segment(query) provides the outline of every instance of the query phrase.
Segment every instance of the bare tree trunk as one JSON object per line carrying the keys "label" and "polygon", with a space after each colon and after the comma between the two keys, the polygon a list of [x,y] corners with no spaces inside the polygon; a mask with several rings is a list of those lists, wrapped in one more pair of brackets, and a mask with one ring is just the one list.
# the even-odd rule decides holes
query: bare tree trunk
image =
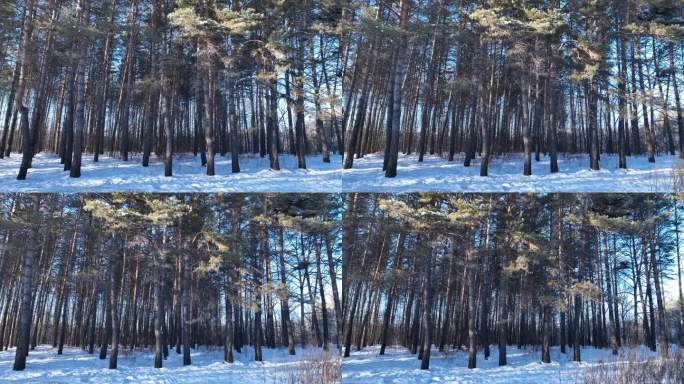
{"label": "bare tree trunk", "polygon": [[[646,142],[648,161],[654,164],[655,160],[655,143],[654,132],[655,127],[653,127],[649,124],[647,106],[645,102],[642,102],[644,125],[646,133]],[[639,85],[642,96],[646,93],[645,90],[643,70],[643,60],[641,53],[641,36],[636,36],[634,40],[637,50],[637,55],[638,57],[637,62],[639,81]],[[648,96],[649,100],[652,97]]]}
{"label": "bare tree trunk", "polygon": [[[303,36],[298,39],[297,46],[298,44],[297,51],[298,56],[297,73],[293,80],[294,87],[296,120],[295,125],[296,147],[298,162],[298,168],[302,169],[306,169],[306,145],[305,126],[304,103],[304,65],[305,39]],[[303,24],[307,24],[305,20]]]}
{"label": "bare tree trunk", "polygon": [[[74,120],[74,138],[73,157],[71,162],[70,177],[75,178],[79,178],[81,174],[81,163],[85,124],[85,101],[86,85],[85,81],[86,71],[86,65],[87,43],[84,37],[79,37],[77,43],[76,54],[78,55],[77,64],[77,84],[76,95],[77,99]],[[81,22],[85,23],[88,18],[88,13],[79,5],[79,12]],[[88,3],[81,5],[87,8]],[[86,0],[79,0],[84,2]]]}
{"label": "bare tree trunk", "polygon": [[260,232],[260,253],[255,253],[253,262],[255,287],[254,285],[255,295],[254,330],[254,343],[255,361],[262,361],[262,323],[261,319],[262,313],[262,269],[263,259],[268,252],[267,230],[264,226]]}
{"label": "bare tree trunk", "polygon": [[[684,158],[684,115],[682,109],[680,98],[679,89],[677,78],[677,73],[675,65],[674,50],[674,46],[671,42],[668,48],[671,74],[676,111],[678,127],[679,149],[680,154],[679,155],[680,158]],[[681,304],[681,298],[680,301]]]}
{"label": "bare tree trunk", "polygon": [[[391,128],[389,131],[391,137],[388,151],[389,157],[387,162],[385,176],[391,178],[396,177],[398,163],[399,139],[401,126],[402,104],[402,96],[403,92],[402,85],[404,78],[406,52],[408,48],[408,39],[404,35],[397,46],[396,59],[394,67],[394,71],[390,79],[393,83],[391,88],[393,93],[391,100],[393,104],[391,111]],[[408,21],[410,0],[402,0],[400,4],[400,27],[405,29]]]}
{"label": "bare tree trunk", "polygon": [[231,149],[231,169],[232,173],[240,173],[239,158],[240,146],[239,137],[239,123],[237,115],[235,111],[235,99],[234,95],[235,89],[235,85],[233,80],[229,74],[228,85],[228,111],[230,126],[230,133],[231,141],[230,139]]}
{"label": "bare tree trunk", "polygon": [[507,365],[508,326],[509,328],[508,311],[508,278],[502,269],[499,279],[499,296],[498,294],[499,302],[499,312],[498,335],[498,352],[499,354],[498,365],[503,366]]}
{"label": "bare tree trunk", "polygon": [[467,252],[468,274],[467,278],[468,282],[468,349],[468,368],[472,369],[476,368],[477,342],[476,317],[477,310],[476,305],[476,288],[475,281],[477,273],[477,266],[474,251],[470,249]]}
{"label": "bare tree trunk", "polygon": [[226,320],[224,340],[224,361],[227,363],[233,363],[234,359],[233,354],[233,335],[234,329],[233,320],[232,305],[230,297],[231,290],[231,282],[229,277],[226,278],[225,297],[225,312]]}
{"label": "bare tree trunk", "polygon": [[171,177],[173,172],[173,142],[174,126],[173,128],[174,121],[171,115],[172,114],[171,109],[174,107],[168,105],[173,101],[173,97],[170,97],[164,93],[174,94],[170,80],[166,74],[162,74],[162,89],[160,97],[162,105],[161,110],[161,120],[163,123],[165,140],[164,159],[164,177]]}
{"label": "bare tree trunk", "polygon": [[119,304],[118,285],[118,277],[119,261],[120,255],[116,254],[112,254],[109,261],[110,265],[109,276],[110,292],[109,290],[110,298],[109,300],[110,304],[111,328],[111,343],[112,347],[109,364],[109,369],[117,369],[117,363],[119,343],[119,328],[120,330],[118,311]]}
{"label": "bare tree trunk", "polygon": [[[28,82],[28,75],[29,67],[27,63],[29,59],[28,54],[32,37],[35,0],[28,0],[24,14],[23,30],[22,39],[17,54],[16,65],[19,69],[19,72],[15,102],[15,114],[20,114],[21,127],[22,137],[23,135],[22,161],[17,179],[23,181],[26,177],[27,169],[30,167],[32,154],[31,139],[29,124],[28,109],[25,104],[26,83]],[[11,139],[9,144],[11,146]]]}
{"label": "bare tree trunk", "polygon": [[656,250],[655,227],[651,231],[649,240],[650,246],[650,258],[654,281],[658,314],[659,341],[660,347],[660,354],[663,359],[667,359],[669,354],[668,327],[665,310],[660,279],[660,274],[658,262],[656,255]]}
{"label": "bare tree trunk", "polygon": [[190,293],[192,277],[192,265],[191,254],[189,251],[185,250],[182,255],[181,288],[181,333],[183,353],[183,366],[191,365],[190,342],[190,331],[189,327],[191,322]]}
{"label": "bare tree trunk", "polygon": [[22,140],[23,144],[22,154],[22,160],[19,173],[16,180],[25,180],[30,163],[30,159],[31,145],[29,124],[28,117],[28,108],[22,105],[19,112],[21,117],[20,129],[22,133],[24,139]]}
{"label": "bare tree trunk", "polygon": [[428,244],[425,263],[425,307],[424,311],[425,315],[425,331],[422,348],[421,369],[424,370],[429,369],[430,358],[432,343],[432,332],[434,324],[433,315],[434,288],[433,284],[434,262],[433,248],[431,243],[432,239],[428,236]]}
{"label": "bare tree trunk", "polygon": [[[328,315],[327,306],[326,308],[325,289],[323,280],[323,276],[321,272],[321,246],[320,239],[317,239],[316,242],[316,278],[318,282],[318,286],[321,303],[321,308],[323,331],[323,347],[325,351],[329,351],[329,336]],[[333,280],[331,284],[336,284]]]}
{"label": "bare tree trunk", "polygon": [[277,104],[278,100],[277,93],[277,84],[275,79],[269,81],[268,103],[267,122],[268,137],[267,137],[270,165],[272,170],[280,170],[279,159],[278,154],[279,128],[277,112],[278,107]]}
{"label": "bare tree trunk", "polygon": [[[154,288],[154,335],[155,339],[154,354],[154,368],[162,368],[163,354],[162,324],[163,320],[163,302],[162,279],[163,277],[161,269],[163,268],[164,258],[167,256],[163,253],[155,252],[154,256],[154,278],[153,282]],[[166,247],[166,230],[164,230],[162,243],[162,247]],[[164,248],[161,252],[167,252]]]}
{"label": "bare tree trunk", "polygon": [[214,79],[213,76],[213,70],[208,62],[205,69],[207,81],[202,92],[204,101],[203,112],[204,110],[204,124],[203,122],[205,144],[207,157],[207,176],[214,176],[215,173],[214,164],[215,151],[214,146],[214,128],[212,112],[213,108],[212,107],[212,88]]}
{"label": "bare tree trunk", "polygon": [[544,303],[542,306],[542,345],[542,362],[547,364],[551,363],[550,350],[550,339],[552,315],[550,314],[551,309],[549,304]]}
{"label": "bare tree trunk", "polygon": [[[26,360],[29,350],[30,334],[32,313],[31,312],[33,293],[33,271],[37,248],[38,227],[34,225],[29,231],[24,253],[22,272],[19,309],[18,316],[17,345],[13,367],[13,370],[18,371],[24,370],[26,365]],[[41,201],[39,195],[32,195],[31,198],[33,206],[31,220],[36,219],[40,211]]]}
{"label": "bare tree trunk", "polygon": [[291,355],[295,355],[295,342],[290,320],[289,297],[289,290],[287,290],[287,276],[285,267],[284,242],[283,230],[280,227],[277,234],[278,238],[278,248],[279,264],[280,280],[286,290],[285,293],[285,297],[281,297],[281,310],[282,332],[282,344],[288,346],[288,353]]}

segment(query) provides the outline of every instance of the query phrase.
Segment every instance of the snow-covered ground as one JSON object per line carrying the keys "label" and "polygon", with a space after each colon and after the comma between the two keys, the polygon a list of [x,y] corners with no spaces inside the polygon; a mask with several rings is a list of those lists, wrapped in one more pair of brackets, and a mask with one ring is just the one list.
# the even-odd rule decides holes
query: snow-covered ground
{"label": "snow-covered ground", "polygon": [[155,369],[152,351],[119,352],[118,369],[114,370],[107,369],[109,360],[99,360],[97,353],[91,355],[77,348],[65,348],[63,356],[57,355],[57,349],[42,345],[29,353],[26,370],[22,371],[12,371],[14,356],[14,348],[0,353],[0,383],[173,383],[230,383],[247,384],[258,383],[265,384],[286,382],[297,369],[299,362],[304,359],[320,359],[323,352],[319,348],[297,349],[297,356],[289,356],[286,349],[263,349],[263,362],[253,362],[253,349],[249,347],[243,348],[243,352],[234,354],[235,360],[233,364],[222,363],[224,351],[220,348],[213,350],[200,349],[192,351],[192,365],[182,366],[182,355],[176,354],[175,350],[170,350],[168,359],[163,362],[164,368]]}
{"label": "snow-covered ground", "polygon": [[281,171],[271,171],[268,157],[245,155],[240,158],[241,173],[232,174],[230,157],[215,156],[215,177],[206,176],[206,168],[201,166],[200,157],[189,154],[175,155],[173,161],[173,177],[164,177],[164,165],[162,159],[151,156],[149,168],[142,167],[141,155],[134,155],[126,162],[107,156],[101,156],[98,163],[93,162],[91,154],[84,154],[81,175],[78,179],[70,178],[68,172],[64,172],[58,156],[40,152],[35,158],[26,180],[21,181],[15,180],[21,161],[21,154],[14,154],[9,158],[0,159],[0,192],[214,192],[325,192],[330,193],[339,192],[341,188],[341,156],[331,155],[331,163],[323,163],[320,155],[307,157],[307,170],[297,169],[297,158],[291,155],[281,155],[279,159]]}
{"label": "snow-covered ground", "polygon": [[[490,359],[485,360],[482,351],[478,351],[476,369],[467,369],[468,351],[452,351],[441,353],[436,349],[431,350],[430,370],[420,370],[420,361],[405,348],[397,347],[387,348],[384,356],[379,356],[379,346],[373,346],[354,353],[348,358],[343,359],[342,366],[344,384],[383,383],[522,383],[530,384],[582,383],[584,372],[588,369],[596,368],[601,363],[609,364],[617,360],[626,360],[629,352],[623,349],[617,357],[612,356],[610,349],[599,350],[591,348],[583,348],[581,352],[582,363],[572,362],[572,351],[568,347],[567,354],[561,354],[558,347],[552,348],[550,364],[541,364],[541,350],[519,349],[510,346],[507,351],[508,366],[498,367],[498,349],[492,346]],[[636,360],[654,357],[654,353],[643,347],[633,350]]]}
{"label": "snow-covered ground", "polygon": [[206,176],[206,168],[200,166],[200,159],[187,153],[174,156],[173,177],[163,177],[163,161],[153,155],[147,168],[141,167],[141,155],[133,155],[127,163],[117,158],[102,156],[97,164],[92,161],[92,155],[84,155],[81,178],[73,179],[65,172],[56,155],[40,153],[36,157],[25,181],[15,180],[22,157],[18,154],[0,160],[0,192],[251,192],[405,192],[428,191],[455,192],[673,192],[673,174],[684,175],[684,164],[676,156],[658,155],[655,164],[649,163],[645,156],[629,157],[627,170],[618,169],[616,155],[602,155],[599,172],[590,171],[588,155],[559,156],[560,173],[550,174],[548,157],[542,157],[540,162],[533,161],[533,176],[522,176],[522,154],[491,158],[488,177],[479,177],[479,159],[475,159],[471,167],[464,167],[462,154],[453,163],[437,156],[426,156],[424,163],[418,163],[416,155],[400,156],[397,178],[385,178],[382,169],[382,156],[376,153],[354,161],[353,169],[342,171],[340,155],[332,155],[330,163],[323,163],[320,155],[307,157],[307,170],[298,170],[296,157],[289,155],[280,155],[281,171],[270,170],[268,157],[245,155],[240,158],[241,173],[231,174],[230,157],[216,156],[215,177]]}
{"label": "snow-covered ground", "polygon": [[345,192],[414,192],[419,191],[464,192],[671,192],[673,188],[673,170],[684,168],[678,157],[662,154],[656,157],[656,164],[648,163],[646,156],[634,156],[627,159],[628,170],[617,169],[617,155],[601,155],[600,171],[590,171],[588,155],[559,156],[559,173],[551,174],[549,157],[542,157],[540,162],[532,161],[532,176],[523,176],[523,159],[521,154],[490,158],[489,177],[480,177],[480,160],[475,158],[470,167],[463,167],[463,154],[452,162],[437,156],[425,156],[424,163],[419,163],[417,155],[400,155],[396,178],[385,178],[382,169],[383,155],[373,154],[354,160],[353,168],[342,172],[342,187]]}

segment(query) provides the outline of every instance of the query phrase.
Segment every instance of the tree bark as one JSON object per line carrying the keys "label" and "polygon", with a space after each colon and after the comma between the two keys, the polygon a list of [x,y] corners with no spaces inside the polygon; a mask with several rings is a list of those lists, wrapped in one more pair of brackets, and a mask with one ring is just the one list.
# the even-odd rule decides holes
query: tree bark
{"label": "tree bark", "polygon": [[[26,366],[26,358],[29,352],[29,348],[32,311],[33,285],[33,271],[37,248],[38,227],[35,225],[29,229],[27,241],[25,245],[24,256],[22,272],[20,297],[17,328],[17,345],[13,367],[13,370],[18,371],[24,370]],[[41,201],[39,195],[31,195],[32,206],[32,217],[29,219],[36,219],[40,211]]]}

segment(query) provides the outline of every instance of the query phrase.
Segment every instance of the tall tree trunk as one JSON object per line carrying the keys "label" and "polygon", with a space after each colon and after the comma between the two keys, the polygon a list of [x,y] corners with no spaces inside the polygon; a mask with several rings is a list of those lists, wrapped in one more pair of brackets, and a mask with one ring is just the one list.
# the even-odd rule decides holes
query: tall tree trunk
{"label": "tall tree trunk", "polygon": [[[25,246],[22,270],[21,286],[17,328],[17,345],[13,367],[13,370],[18,371],[24,370],[26,365],[26,360],[29,350],[30,335],[32,312],[31,314],[33,293],[33,271],[37,249],[38,226],[34,224],[32,228],[28,230],[28,237]],[[39,195],[31,195],[32,206],[32,216],[29,220],[36,220],[40,212],[41,201]]]}
{"label": "tall tree trunk", "polygon": [[253,257],[255,302],[254,323],[254,345],[255,361],[262,361],[262,323],[262,285],[263,263],[263,259],[268,252],[267,230],[264,226],[259,233],[260,249],[260,253],[255,253]]}
{"label": "tall tree trunk", "polygon": [[679,158],[684,158],[684,113],[682,112],[682,108],[680,98],[676,67],[675,66],[674,50],[674,46],[671,42],[668,46],[670,66],[671,76],[673,87],[673,91],[675,99],[675,104],[677,117],[679,145]]}
{"label": "tall tree trunk", "polygon": [[[128,161],[129,143],[129,131],[130,105],[132,97],[133,75],[133,66],[135,54],[135,39],[137,31],[138,0],[131,0],[128,18],[128,32],[126,52],[126,61],[124,67],[124,76],[120,93],[119,102],[119,116],[118,123],[120,126],[121,143],[119,144],[120,153],[123,161]],[[112,151],[114,144],[114,138],[112,141]]]}
{"label": "tall tree trunk", "polygon": [[428,244],[425,263],[425,307],[424,311],[425,317],[425,333],[423,337],[421,368],[423,370],[429,369],[430,358],[432,343],[432,331],[434,326],[433,315],[434,288],[433,284],[434,262],[433,250],[430,237],[428,237]]}
{"label": "tall tree trunk", "polygon": [[[87,43],[84,37],[79,37],[76,46],[76,54],[78,55],[77,64],[77,73],[76,106],[74,120],[74,138],[73,157],[71,162],[70,177],[77,178],[81,176],[81,163],[85,124],[85,102],[86,84],[85,80],[86,72],[86,65]],[[88,18],[87,4],[80,4],[87,0],[79,0],[79,8],[80,22],[85,23]],[[81,8],[84,5],[85,9]]]}
{"label": "tall tree trunk", "polygon": [[656,291],[656,298],[658,314],[659,341],[660,347],[660,354],[663,359],[667,359],[669,354],[668,327],[662,292],[662,288],[660,280],[660,272],[658,262],[656,255],[656,250],[655,227],[651,231],[649,240],[650,246],[650,258],[654,282],[654,286]]}
{"label": "tall tree trunk", "polygon": [[215,167],[214,128],[214,122],[212,112],[213,108],[212,106],[213,102],[212,98],[213,92],[211,91],[213,83],[213,71],[210,67],[207,72],[208,81],[206,83],[203,97],[204,105],[202,109],[204,113],[204,121],[203,125],[204,131],[204,136],[206,152],[206,158],[207,176],[215,176]]}
{"label": "tall tree trunk", "polygon": [[190,296],[192,277],[192,265],[191,254],[189,251],[185,250],[182,255],[181,288],[181,334],[183,354],[183,366],[191,365],[190,342],[190,338],[191,308]]}
{"label": "tall tree trunk", "polygon": [[[271,79],[269,82],[269,88],[267,105],[268,105],[267,117],[268,133],[267,141],[268,143],[269,157],[271,169],[276,171],[280,170],[278,151],[279,133],[279,128],[277,112],[278,107],[277,104],[278,100],[277,91],[277,84],[275,79]],[[326,147],[324,151],[328,151]]]}
{"label": "tall tree trunk", "polygon": [[468,368],[472,369],[476,368],[477,342],[476,315],[477,311],[476,302],[476,286],[475,281],[477,273],[477,261],[475,257],[475,252],[471,249],[469,249],[467,255],[467,263],[468,274],[467,278],[468,290],[468,297],[467,301],[468,311]]}
{"label": "tall tree trunk", "polygon": [[[397,46],[395,54],[396,58],[391,79],[393,83],[391,87],[392,91],[391,128],[389,131],[391,137],[388,152],[389,158],[387,162],[385,176],[391,178],[396,177],[397,173],[399,145],[399,139],[401,126],[403,83],[404,77],[406,54],[408,47],[408,37],[402,36]],[[400,3],[400,18],[399,27],[406,30],[409,14],[409,7],[412,0],[402,0]]]}
{"label": "tall tree trunk", "polygon": [[[297,41],[297,56],[296,75],[293,80],[295,99],[295,111],[296,120],[295,124],[296,150],[298,162],[298,168],[302,169],[306,169],[306,141],[305,126],[304,103],[304,72],[305,50],[305,36],[301,34]],[[303,31],[306,29],[308,21],[305,15],[302,22]]]}
{"label": "tall tree trunk", "polygon": [[31,156],[34,156],[40,149],[38,140],[41,126],[43,122],[45,111],[44,112],[47,89],[47,80],[48,76],[47,63],[51,60],[53,40],[60,9],[55,2],[55,0],[50,0],[48,7],[53,11],[47,28],[47,35],[43,47],[39,67],[39,79],[37,87],[37,94],[34,102],[34,106],[31,121],[31,132],[32,147],[33,151]]}
{"label": "tall tree trunk", "polygon": [[23,144],[22,149],[22,160],[19,173],[16,180],[25,180],[27,175],[28,167],[29,169],[31,155],[30,154],[31,150],[30,131],[29,127],[28,108],[22,105],[19,112],[21,121],[20,125],[20,129],[22,133],[24,139],[22,141]]}
{"label": "tall tree trunk", "polygon": [[499,292],[498,296],[499,302],[499,312],[498,335],[498,355],[499,353],[498,365],[503,366],[507,365],[507,356],[508,334],[509,323],[508,296],[508,276],[505,275],[505,271],[501,269],[498,288]]}
{"label": "tall tree trunk", "polygon": [[[323,276],[321,272],[321,248],[320,239],[317,239],[316,244],[316,272],[318,284],[319,293],[321,301],[321,308],[323,331],[323,349],[327,352],[329,349],[329,328],[328,313],[326,305],[325,290],[323,279]],[[332,284],[336,283],[333,280]]]}
{"label": "tall tree trunk", "polygon": [[[34,26],[33,23],[35,0],[28,0],[26,4],[20,45],[17,52],[16,65],[19,69],[18,81],[15,102],[15,115],[20,115],[21,126],[21,130],[23,138],[22,159],[19,173],[16,179],[23,180],[26,178],[27,169],[30,167],[32,154],[30,130],[29,125],[28,109],[25,104],[25,98],[29,68],[28,64],[31,39]],[[11,146],[11,139],[9,144]]]}
{"label": "tall tree trunk", "polygon": [[[644,125],[646,133],[646,142],[648,161],[654,164],[655,160],[655,144],[654,131],[655,127],[652,127],[648,120],[648,112],[646,103],[642,102]],[[641,36],[636,36],[634,40],[637,50],[637,62],[639,81],[639,85],[642,96],[646,93],[644,84],[643,63],[643,58],[641,52]]]}
{"label": "tall tree trunk", "polygon": [[[155,251],[154,258],[154,275],[153,279],[154,291],[153,305],[154,317],[154,336],[155,340],[154,349],[154,368],[162,368],[163,354],[162,324],[164,315],[163,310],[162,271],[165,255]],[[166,230],[164,230],[162,243],[163,243],[162,247],[166,247]],[[164,248],[161,252],[167,252]]]}
{"label": "tall tree trunk", "polygon": [[284,290],[284,295],[281,299],[281,311],[282,333],[282,344],[288,346],[288,355],[295,355],[295,342],[290,320],[289,297],[289,291],[287,288],[287,273],[285,263],[284,237],[282,228],[279,228],[277,233],[280,280]]}
{"label": "tall tree trunk", "polygon": [[621,28],[618,47],[620,54],[619,63],[620,61],[618,85],[618,102],[619,106],[618,115],[618,148],[619,156],[618,167],[622,169],[627,169],[627,163],[626,159],[627,151],[627,113],[626,92],[627,78],[626,55],[626,46],[624,36],[624,32]]}
{"label": "tall tree trunk", "polygon": [[523,74],[525,80],[523,83],[524,85],[521,90],[522,100],[522,104],[520,107],[522,110],[522,118],[523,146],[524,170],[523,174],[526,176],[532,175],[531,158],[532,143],[531,138],[531,126],[529,116],[529,101],[531,89],[530,82],[528,76]]}
{"label": "tall tree trunk", "polygon": [[160,98],[162,103],[161,112],[161,119],[164,129],[165,142],[164,159],[164,177],[171,177],[173,170],[173,140],[174,128],[173,130],[174,119],[172,119],[172,110],[173,106],[168,105],[175,99],[165,94],[170,92],[173,97],[174,91],[170,88],[172,87],[170,79],[168,78],[166,74],[162,74],[162,93]]}
{"label": "tall tree trunk", "polygon": [[547,364],[551,362],[550,352],[551,334],[551,324],[552,318],[550,305],[545,302],[542,306],[542,362]]}
{"label": "tall tree trunk", "polygon": [[[240,173],[239,159],[240,147],[239,124],[238,117],[235,110],[235,84],[233,78],[229,74],[228,85],[228,113],[230,125],[231,165],[231,169],[232,173]],[[239,3],[236,1],[232,3]]]}
{"label": "tall tree trunk", "polygon": [[[312,75],[311,75],[313,87],[315,112],[315,117],[316,135],[317,135],[321,146],[323,162],[326,163],[330,163],[329,149],[330,147],[329,139],[324,126],[321,115],[320,91],[314,46],[313,40],[309,40],[310,53],[311,57],[311,67]],[[325,71],[325,67],[321,70]]]}
{"label": "tall tree trunk", "polygon": [[[618,354],[618,335],[616,334],[615,321],[618,314],[614,312],[613,301],[614,303],[613,286],[611,279],[612,272],[611,271],[611,264],[609,261],[609,256],[607,244],[607,235],[603,234],[602,238],[603,250],[604,271],[606,282],[606,288],[609,320],[608,323],[608,332],[613,356]],[[596,234],[600,236],[600,233]]]}
{"label": "tall tree trunk", "polygon": [[119,322],[118,309],[119,305],[118,284],[119,278],[118,280],[119,261],[120,255],[116,254],[112,254],[109,261],[110,265],[109,276],[110,292],[109,290],[110,298],[111,334],[111,343],[112,347],[109,364],[109,369],[117,369],[117,363],[119,343],[119,328],[120,330]]}
{"label": "tall tree trunk", "polygon": [[599,171],[599,154],[600,150],[599,145],[599,133],[597,105],[598,101],[598,79],[593,78],[588,80],[585,88],[587,97],[588,111],[588,134],[590,149],[589,147],[590,155],[590,169],[594,171]]}

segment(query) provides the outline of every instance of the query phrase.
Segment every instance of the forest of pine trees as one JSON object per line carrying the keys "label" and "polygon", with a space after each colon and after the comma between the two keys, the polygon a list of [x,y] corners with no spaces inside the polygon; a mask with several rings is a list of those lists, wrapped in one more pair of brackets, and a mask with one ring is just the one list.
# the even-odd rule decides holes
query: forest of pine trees
{"label": "forest of pine trees", "polygon": [[[684,194],[635,194],[617,192],[684,190],[684,0],[0,0],[0,181],[0,266],[0,381],[134,381],[338,383],[411,382],[418,380],[489,382],[496,375],[525,382],[563,381],[562,375],[600,373],[584,382],[612,382],[600,372],[667,382],[684,381],[684,302],[680,248]],[[217,193],[122,193],[126,190]],[[485,194],[480,191],[524,191],[544,193]],[[568,190],[617,193],[548,193]],[[80,193],[8,193],[16,191]],[[431,193],[427,190],[476,193]]]}
{"label": "forest of pine trees", "polygon": [[601,154],[616,154],[619,168],[627,168],[629,156],[644,155],[654,163],[659,152],[684,157],[684,120],[681,97],[684,86],[684,5],[681,0],[507,1],[430,0],[426,1],[400,0],[390,2],[361,0],[351,0],[354,6],[343,10],[340,23],[343,81],[342,91],[343,125],[346,129],[344,169],[352,168],[354,159],[375,152],[384,153],[384,170],[387,177],[396,177],[399,152],[417,155],[419,163],[429,154],[460,161],[467,167],[479,158],[480,176],[487,176],[490,156],[514,153],[523,153],[522,173],[530,176],[532,160],[548,154],[551,174],[559,171],[558,154],[588,154],[591,170],[599,170]]}
{"label": "forest of pine trees", "polygon": [[[340,0],[273,1],[201,0],[4,0],[0,5],[0,158],[21,151],[23,160],[17,177],[24,180],[36,154],[43,151],[58,154],[71,177],[80,177],[82,156],[92,156],[94,161],[104,154],[128,161],[132,154],[141,154],[142,166],[148,166],[151,156],[155,155],[165,162],[165,176],[172,176],[172,161],[175,153],[198,153],[207,174],[240,172],[239,154],[252,153],[269,158],[271,170],[279,170],[279,154],[296,155],[299,168],[306,168],[306,154],[320,154],[325,162],[330,162],[330,154],[342,152],[342,135],[338,96],[341,92],[339,43],[337,24],[341,10]],[[231,156],[231,170],[214,170],[215,155]]]}
{"label": "forest of pine trees", "polygon": [[[384,355],[386,346],[401,345],[419,357],[422,369],[429,369],[431,346],[440,350],[463,349],[468,350],[468,368],[478,368],[478,350],[488,359],[491,346],[498,346],[498,365],[507,365],[506,346],[540,348],[540,362],[551,363],[550,346],[556,346],[575,361],[582,361],[581,347],[610,348],[615,355],[621,346],[630,347],[644,345],[664,357],[673,356],[667,345],[684,345],[684,325],[679,246],[683,203],[674,195],[619,195],[429,194],[383,195],[352,194],[347,196],[342,226],[343,292],[343,356],[372,345],[380,346],[379,354]],[[665,290],[666,283],[673,281],[678,289]]]}
{"label": "forest of pine trees", "polygon": [[263,361],[263,348],[286,348],[290,355],[300,354],[311,345],[333,352],[341,331],[339,279],[340,229],[335,218],[341,214],[340,195],[238,195],[167,195],[121,194],[103,195],[15,194],[2,195],[0,210],[0,351],[16,346],[13,370],[28,369],[26,358],[38,344],[51,344],[60,356],[65,346],[75,347],[109,360],[109,368],[115,369],[122,351],[143,350],[154,354],[154,368],[162,368],[168,354],[183,354],[183,365],[192,364],[190,352],[199,346],[213,346],[224,349],[224,362],[233,363],[233,352],[250,345],[254,351],[254,360]]}

